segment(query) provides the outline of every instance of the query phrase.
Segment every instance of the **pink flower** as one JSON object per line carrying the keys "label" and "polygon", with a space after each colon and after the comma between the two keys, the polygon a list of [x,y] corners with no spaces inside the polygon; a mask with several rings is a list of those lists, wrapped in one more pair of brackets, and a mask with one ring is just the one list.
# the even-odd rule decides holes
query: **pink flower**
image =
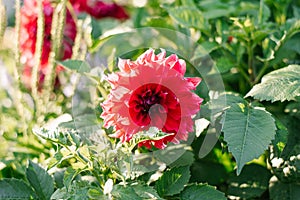
{"label": "pink flower", "polygon": [[148,149],[154,146],[161,149],[165,148],[168,142],[179,143],[180,140],[187,140],[189,132],[193,132],[193,125],[192,116],[196,114],[200,109],[202,99],[192,92],[200,82],[201,78],[185,78],[186,64],[184,60],[178,59],[177,55],[173,54],[166,58],[166,52],[162,49],[160,54],[156,55],[153,49],[149,49],[134,61],[119,59],[118,65],[120,72],[111,74],[107,79],[110,83],[112,88],[107,100],[102,104],[103,112],[101,116],[104,120],[104,127],[107,128],[114,126],[116,132],[112,136],[121,139],[122,142],[129,141],[137,133],[141,131],[147,130],[151,127],[156,127],[166,133],[171,134],[159,140],[147,140],[139,143],[139,146],[146,146]]}
{"label": "pink flower", "polygon": [[104,18],[106,17],[110,17],[118,19],[128,19],[129,17],[124,8],[120,6],[115,3],[106,3],[105,1],[99,0],[70,0],[71,3],[76,11],[83,12],[85,12],[98,19]]}

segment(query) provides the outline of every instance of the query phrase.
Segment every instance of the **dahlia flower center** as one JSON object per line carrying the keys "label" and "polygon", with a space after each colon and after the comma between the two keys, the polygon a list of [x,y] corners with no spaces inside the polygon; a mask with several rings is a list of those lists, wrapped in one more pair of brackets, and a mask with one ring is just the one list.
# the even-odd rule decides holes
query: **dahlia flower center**
{"label": "dahlia flower center", "polygon": [[151,122],[151,126],[155,126],[162,129],[167,118],[168,111],[172,105],[179,106],[178,100],[175,95],[171,90],[166,87],[159,84],[151,83],[150,84],[146,84],[138,88],[133,92],[129,101],[129,111],[131,118],[136,125],[141,126],[148,126]]}

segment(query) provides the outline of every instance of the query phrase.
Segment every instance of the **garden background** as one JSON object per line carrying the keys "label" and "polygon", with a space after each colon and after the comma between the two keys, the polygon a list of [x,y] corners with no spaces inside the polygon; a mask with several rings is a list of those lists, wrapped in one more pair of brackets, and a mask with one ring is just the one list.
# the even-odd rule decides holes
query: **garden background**
{"label": "garden background", "polygon": [[181,199],[185,200],[210,199],[300,199],[300,96],[300,2],[296,0],[153,0],[107,1],[85,0],[0,0],[0,199],[162,199]]}

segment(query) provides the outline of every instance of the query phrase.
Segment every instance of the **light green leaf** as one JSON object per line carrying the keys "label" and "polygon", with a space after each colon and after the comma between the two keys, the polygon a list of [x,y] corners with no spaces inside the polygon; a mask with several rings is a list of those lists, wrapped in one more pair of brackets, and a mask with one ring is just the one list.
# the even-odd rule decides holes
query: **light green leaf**
{"label": "light green leaf", "polygon": [[103,194],[103,192],[97,188],[93,188],[88,190],[88,195],[89,199],[96,200],[100,199],[103,200],[109,200],[109,197]]}
{"label": "light green leaf", "polygon": [[[87,181],[73,181],[69,188],[67,189],[66,187],[60,188],[55,191],[51,197],[51,199],[55,199],[59,200],[63,199],[74,200],[89,200],[92,198],[89,198],[89,190],[92,189],[99,189],[94,186],[93,186]],[[101,199],[105,200],[105,198],[99,198],[99,199],[103,200]]]}
{"label": "light green leaf", "polygon": [[271,115],[271,114],[261,108],[256,107],[254,108],[248,105],[241,103],[238,104],[233,104],[225,113],[222,117],[223,126],[222,130],[224,133],[224,140],[227,142],[229,150],[233,155],[237,163],[237,174],[241,174],[240,173],[244,165],[251,160],[260,156],[268,146],[274,138],[276,132],[276,128],[274,120]]}
{"label": "light green leaf", "polygon": [[31,197],[34,197],[34,193],[30,187],[22,180],[14,179],[2,179],[4,180],[0,180],[0,199],[6,200],[13,199],[31,199]]}
{"label": "light green leaf", "polygon": [[155,189],[150,186],[144,185],[141,184],[141,183],[137,183],[139,184],[129,186],[132,187],[137,195],[143,199],[160,200],[162,200],[157,193]]}
{"label": "light green leaf", "polygon": [[[161,17],[156,17],[150,16],[152,17],[146,18],[146,20],[143,25],[146,26],[155,27],[159,27],[169,29],[174,29],[174,27],[170,24],[172,24],[171,22],[167,23],[166,24],[166,20],[168,20],[168,19]],[[169,20],[170,22],[170,19]]]}
{"label": "light green leaf", "polygon": [[225,194],[217,190],[216,189],[215,187],[207,185],[208,184],[197,184],[199,185],[194,184],[193,185],[187,186],[181,194],[181,199],[184,200],[194,200],[198,199],[205,200],[226,200]]}
{"label": "light green leaf", "polygon": [[282,102],[286,100],[290,101],[295,99],[295,97],[300,96],[300,65],[290,65],[286,67],[272,72],[268,74],[263,77],[261,83],[254,86],[248,93],[245,97],[249,97],[249,96],[253,97],[262,101],[265,100],[273,102],[276,101],[280,101]]}
{"label": "light green leaf", "polygon": [[91,69],[90,65],[86,62],[81,60],[64,60],[66,61],[57,62],[65,68],[71,70],[75,71],[79,73],[82,73],[89,72]]}
{"label": "light green leaf", "polygon": [[179,6],[181,7],[167,7],[166,9],[171,17],[172,18],[178,23],[184,26],[191,27],[199,29],[207,29],[207,24],[200,10],[199,10],[195,7]]}
{"label": "light green leaf", "polygon": [[185,184],[187,184],[189,180],[190,176],[190,173],[189,166],[183,166],[185,167],[171,168],[173,169],[167,171],[160,177],[155,186],[158,193],[161,197],[167,196],[171,196],[180,193],[184,188]]}
{"label": "light green leaf", "polygon": [[142,200],[142,198],[138,196],[134,189],[133,188],[129,186],[125,187],[120,185],[114,185],[114,187],[111,193],[115,200],[122,200],[126,199],[127,200]]}
{"label": "light green leaf", "polygon": [[41,167],[37,164],[36,164],[31,161],[29,161],[29,164],[27,169],[26,170],[26,176],[31,185],[34,189],[39,199],[44,200],[50,199],[51,196],[54,190],[54,185],[52,177]]}

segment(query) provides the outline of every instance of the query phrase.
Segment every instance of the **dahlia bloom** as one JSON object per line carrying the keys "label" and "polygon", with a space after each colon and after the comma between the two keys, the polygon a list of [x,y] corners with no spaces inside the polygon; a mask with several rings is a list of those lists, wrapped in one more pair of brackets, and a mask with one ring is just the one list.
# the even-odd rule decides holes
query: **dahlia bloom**
{"label": "dahlia bloom", "polygon": [[71,3],[76,11],[81,12],[85,12],[98,19],[100,19],[106,17],[110,17],[118,19],[128,19],[128,15],[125,11],[123,7],[120,6],[115,3],[106,3],[100,0],[70,0]]}
{"label": "dahlia bloom", "polygon": [[[34,57],[36,45],[37,35],[37,29],[38,9],[36,0],[25,0],[22,8],[21,9],[21,19],[20,36],[20,40],[21,60],[24,65],[23,78],[24,83],[28,86],[30,85],[31,74],[32,68],[35,62]],[[48,65],[48,60],[51,49],[51,32],[52,18],[54,9],[51,5],[50,0],[43,0],[44,24],[44,36],[42,52],[40,64],[39,69],[39,82],[42,83],[44,79]],[[67,59],[72,56],[72,46],[76,36],[76,25],[74,21],[69,12],[67,12],[65,25],[64,30],[64,37],[62,43],[61,60]],[[57,73],[63,69],[61,67],[57,67]]]}
{"label": "dahlia bloom", "polygon": [[150,49],[138,57],[136,61],[132,61],[128,59],[119,59],[118,66],[120,72],[114,73],[106,78],[110,82],[112,89],[107,100],[102,104],[103,112],[101,116],[104,120],[104,127],[107,128],[114,126],[116,132],[112,136],[121,139],[122,142],[129,141],[136,134],[141,131],[149,130],[149,128],[154,127],[159,128],[161,131],[170,134],[158,140],[147,140],[139,143],[139,146],[146,146],[148,149],[154,146],[161,149],[165,148],[168,142],[179,143],[180,140],[187,140],[189,132],[193,132],[193,125],[192,116],[196,114],[200,109],[202,99],[190,90],[195,90],[201,79],[196,77],[194,78],[185,78],[186,64],[184,60],[180,59],[174,53],[166,58],[166,51],[162,49],[158,55],[155,54],[153,49]]}

